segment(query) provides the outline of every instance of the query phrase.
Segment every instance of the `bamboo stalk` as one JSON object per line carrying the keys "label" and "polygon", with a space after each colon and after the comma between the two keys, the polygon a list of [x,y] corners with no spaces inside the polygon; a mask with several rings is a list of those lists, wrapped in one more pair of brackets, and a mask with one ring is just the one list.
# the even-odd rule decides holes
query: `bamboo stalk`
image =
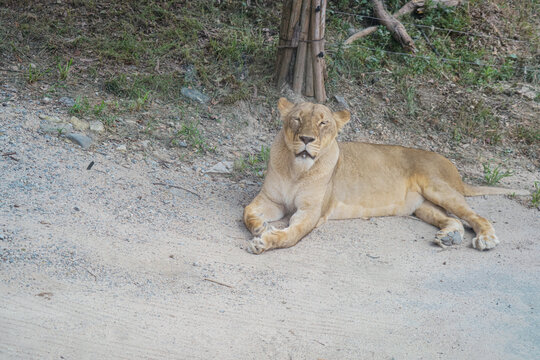
{"label": "bamboo stalk", "polygon": [[[321,27],[320,34],[320,38],[322,39],[320,43],[321,49],[324,53],[325,47],[325,38],[326,16],[326,8],[327,2],[326,0],[322,0],[321,3],[321,11],[320,16],[321,22],[320,29]],[[328,77],[327,73],[326,64],[326,62],[324,56],[321,60],[322,64],[323,82],[323,88],[324,86],[324,81],[326,81]]]}
{"label": "bamboo stalk", "polygon": [[314,95],[313,72],[314,74],[313,63],[312,48],[312,44],[308,44],[307,49],[307,57],[305,65],[306,66],[305,73],[305,82],[304,95],[308,96],[309,97],[313,97]]}
{"label": "bamboo stalk", "polygon": [[282,47],[286,44],[286,40],[282,37],[287,33],[289,23],[291,7],[292,7],[292,0],[284,0],[282,10],[282,14],[280,27],[279,38],[277,53],[277,59],[275,71],[275,78],[277,79],[279,74],[279,70],[280,70],[283,59],[284,47]]}
{"label": "bamboo stalk", "polygon": [[299,94],[303,88],[305,72],[306,68],[306,59],[308,34],[310,21],[311,0],[304,0],[302,6],[301,16],[300,21],[300,27],[299,42],[297,50],[295,67],[294,68],[293,87],[293,91]]}
{"label": "bamboo stalk", "polygon": [[311,36],[313,71],[313,79],[315,98],[317,102],[321,103],[326,100],[326,96],[324,86],[321,57],[318,56],[321,54],[320,34],[321,12],[321,2],[325,0],[312,0],[311,25]]}
{"label": "bamboo stalk", "polygon": [[[291,10],[289,22],[287,30],[286,38],[286,42],[283,46],[292,46],[288,43],[291,43],[298,23],[302,2],[303,1],[298,0],[294,0]],[[283,55],[278,74],[278,87],[281,87],[286,80],[289,69],[291,63],[291,59],[293,54],[293,48],[289,47],[284,47]]]}

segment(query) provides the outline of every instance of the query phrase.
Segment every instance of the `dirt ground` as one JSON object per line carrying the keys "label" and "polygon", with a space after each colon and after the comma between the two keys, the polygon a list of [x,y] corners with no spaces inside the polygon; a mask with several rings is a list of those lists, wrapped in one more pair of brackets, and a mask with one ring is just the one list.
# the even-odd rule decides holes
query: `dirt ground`
{"label": "dirt ground", "polygon": [[[171,156],[165,163],[146,151],[122,151],[114,141],[101,140],[85,150],[57,135],[40,131],[40,113],[54,114],[54,110],[30,100],[0,106],[0,297],[0,357],[12,359],[185,359],[533,359],[540,355],[540,219],[538,210],[524,206],[517,200],[499,196],[474,198],[468,201],[477,212],[492,220],[502,242],[495,250],[481,253],[471,248],[472,231],[468,231],[463,245],[444,251],[430,242],[437,229],[412,217],[375,218],[368,220],[331,221],[313,232],[292,249],[272,251],[256,257],[244,251],[249,235],[241,221],[242,209],[260,189],[260,181],[238,181],[230,177],[204,173],[208,158],[193,166]],[[502,185],[521,186],[539,175],[523,169]]]}

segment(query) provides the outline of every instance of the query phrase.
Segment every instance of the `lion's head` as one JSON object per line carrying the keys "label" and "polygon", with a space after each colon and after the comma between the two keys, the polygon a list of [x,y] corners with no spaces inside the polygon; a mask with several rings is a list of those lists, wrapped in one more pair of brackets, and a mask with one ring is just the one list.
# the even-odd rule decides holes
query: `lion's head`
{"label": "lion's head", "polygon": [[281,115],[283,126],[285,142],[288,149],[295,155],[296,163],[309,169],[321,154],[322,155],[327,147],[334,142],[340,129],[350,120],[350,115],[349,111],[345,110],[333,112],[327,107],[323,105],[310,103],[306,102],[297,104],[293,104],[284,98],[280,98],[278,102],[278,109]]}

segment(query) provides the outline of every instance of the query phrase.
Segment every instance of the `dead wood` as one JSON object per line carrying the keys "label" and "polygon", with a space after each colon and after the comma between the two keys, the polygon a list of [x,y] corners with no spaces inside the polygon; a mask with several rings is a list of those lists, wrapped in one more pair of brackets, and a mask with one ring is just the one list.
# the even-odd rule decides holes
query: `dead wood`
{"label": "dead wood", "polygon": [[[417,11],[421,11],[425,5],[426,1],[418,1],[414,0],[407,3],[396,12],[393,15],[394,19]],[[378,27],[378,25],[363,29],[352,35],[343,43],[346,45],[348,45],[355,41],[372,33],[376,31]],[[431,4],[438,4],[449,7],[456,6],[460,5],[463,0],[433,0]]]}
{"label": "dead wood", "polygon": [[398,41],[406,51],[413,52],[415,51],[415,47],[414,42],[410,36],[407,32],[404,26],[394,17],[387,12],[381,0],[372,0],[375,16],[379,18],[380,23],[386,27],[390,32],[394,39]]}

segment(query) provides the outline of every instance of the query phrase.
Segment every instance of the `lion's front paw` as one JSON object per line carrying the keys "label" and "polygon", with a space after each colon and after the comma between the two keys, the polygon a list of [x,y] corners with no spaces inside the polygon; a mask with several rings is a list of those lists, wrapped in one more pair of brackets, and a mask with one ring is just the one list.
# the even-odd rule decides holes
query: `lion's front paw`
{"label": "lion's front paw", "polygon": [[444,248],[445,247],[454,245],[458,245],[462,243],[463,238],[462,234],[458,231],[451,231],[449,232],[441,230],[441,231],[437,232],[436,236],[434,240],[435,243]]}
{"label": "lion's front paw", "polygon": [[479,250],[488,250],[493,248],[499,244],[499,240],[495,234],[484,234],[480,235],[476,236],[478,237],[473,238],[472,243],[473,247]]}
{"label": "lion's front paw", "polygon": [[260,254],[266,250],[267,246],[263,239],[260,237],[254,237],[250,242],[249,240],[248,246],[246,250],[250,253],[255,254]]}

